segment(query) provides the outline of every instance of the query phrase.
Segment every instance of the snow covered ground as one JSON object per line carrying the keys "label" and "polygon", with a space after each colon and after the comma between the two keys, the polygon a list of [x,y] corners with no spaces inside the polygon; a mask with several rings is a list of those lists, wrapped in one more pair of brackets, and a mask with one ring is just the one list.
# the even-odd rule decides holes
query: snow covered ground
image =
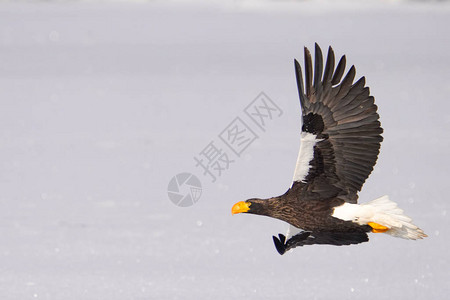
{"label": "snow covered ground", "polygon": [[[225,3],[141,1],[129,2],[43,1],[1,1],[0,12],[0,299],[446,299],[449,293],[450,267],[449,201],[448,196],[450,133],[450,83],[450,6],[444,2],[378,1],[299,1],[234,1]],[[388,193],[429,236],[426,240],[409,241],[371,234],[371,242],[351,247],[315,246],[299,248],[281,257],[275,250],[270,236],[285,231],[287,226],[278,220],[248,215],[230,216],[232,203],[252,197],[267,197],[283,193],[290,184],[299,145],[300,112],[293,69],[293,57],[303,60],[303,46],[313,47],[316,40],[324,50],[331,44],[337,55],[347,54],[348,64],[355,64],[359,76],[365,75],[377,103],[385,133],[378,164],[359,197],[364,202]],[[213,184],[193,160],[212,141],[226,151],[218,136],[236,116],[247,122],[259,137],[239,157],[230,155],[234,161]],[[199,202],[189,208],[176,207],[168,198],[167,189],[172,176],[182,172],[195,173],[204,187]],[[247,119],[243,109],[263,90],[284,113],[269,122],[264,132]]]}

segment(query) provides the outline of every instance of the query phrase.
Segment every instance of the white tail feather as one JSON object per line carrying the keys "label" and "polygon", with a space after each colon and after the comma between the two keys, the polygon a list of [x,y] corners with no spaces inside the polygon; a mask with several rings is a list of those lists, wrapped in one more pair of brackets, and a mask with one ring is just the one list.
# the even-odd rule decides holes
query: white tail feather
{"label": "white tail feather", "polygon": [[421,239],[427,236],[422,230],[412,223],[412,219],[404,214],[403,210],[399,208],[395,202],[389,200],[388,196],[384,196],[361,205],[361,208],[364,208],[366,218],[369,217],[366,223],[371,222],[377,223],[389,228],[385,233],[395,237],[407,239]]}
{"label": "white tail feather", "polygon": [[398,237],[406,239],[420,239],[427,236],[422,230],[412,223],[412,219],[405,215],[395,202],[389,200],[388,196],[384,196],[369,202],[360,205],[347,203],[335,208],[332,216],[347,221],[352,221],[362,225],[366,225],[370,222],[374,222],[390,229],[384,232],[394,237]]}

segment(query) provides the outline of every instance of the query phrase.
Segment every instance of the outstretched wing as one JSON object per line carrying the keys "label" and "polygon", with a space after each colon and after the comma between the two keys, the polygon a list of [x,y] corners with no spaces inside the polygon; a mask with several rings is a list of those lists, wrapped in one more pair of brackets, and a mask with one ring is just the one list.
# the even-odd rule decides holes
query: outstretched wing
{"label": "outstretched wing", "polygon": [[346,61],[345,55],[341,58],[336,68],[333,49],[329,47],[325,68],[323,68],[323,59],[320,47],[316,43],[314,73],[310,51],[305,46],[305,81],[303,81],[302,70],[299,63],[295,60],[295,68],[302,113],[302,121],[301,143],[292,188],[301,190],[319,198],[325,198],[329,196],[338,196],[349,202],[356,203],[357,199],[357,192],[361,190],[363,184],[372,171],[378,157],[383,130],[380,125],[376,106],[363,77],[354,83],[355,67],[351,67],[343,79]]}

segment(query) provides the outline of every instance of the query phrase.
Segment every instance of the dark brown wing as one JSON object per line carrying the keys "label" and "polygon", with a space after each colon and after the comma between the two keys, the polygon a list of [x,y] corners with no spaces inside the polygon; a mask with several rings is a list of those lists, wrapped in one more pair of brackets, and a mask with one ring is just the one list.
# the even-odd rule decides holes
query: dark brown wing
{"label": "dark brown wing", "polygon": [[293,188],[309,191],[317,197],[325,198],[332,191],[348,202],[356,203],[358,192],[372,171],[378,157],[383,130],[380,125],[376,106],[363,77],[354,83],[355,67],[351,67],[343,79],[346,61],[345,55],[341,58],[336,68],[333,49],[329,46],[327,60],[324,69],[321,48],[316,43],[314,73],[310,51],[305,46],[305,82],[303,81],[302,70],[299,63],[295,61],[296,74],[302,112],[302,138],[297,166],[294,176]]}

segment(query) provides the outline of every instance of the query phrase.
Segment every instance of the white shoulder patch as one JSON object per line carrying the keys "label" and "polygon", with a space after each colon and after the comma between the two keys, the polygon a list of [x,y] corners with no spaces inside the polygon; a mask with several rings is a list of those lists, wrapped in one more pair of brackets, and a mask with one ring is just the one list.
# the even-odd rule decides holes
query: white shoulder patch
{"label": "white shoulder patch", "polygon": [[314,155],[314,147],[316,143],[321,141],[321,139],[316,139],[316,135],[302,131],[301,136],[301,141],[300,148],[297,160],[295,172],[294,173],[293,182],[300,181],[304,182],[305,179],[309,172],[310,167],[309,162],[313,159]]}

